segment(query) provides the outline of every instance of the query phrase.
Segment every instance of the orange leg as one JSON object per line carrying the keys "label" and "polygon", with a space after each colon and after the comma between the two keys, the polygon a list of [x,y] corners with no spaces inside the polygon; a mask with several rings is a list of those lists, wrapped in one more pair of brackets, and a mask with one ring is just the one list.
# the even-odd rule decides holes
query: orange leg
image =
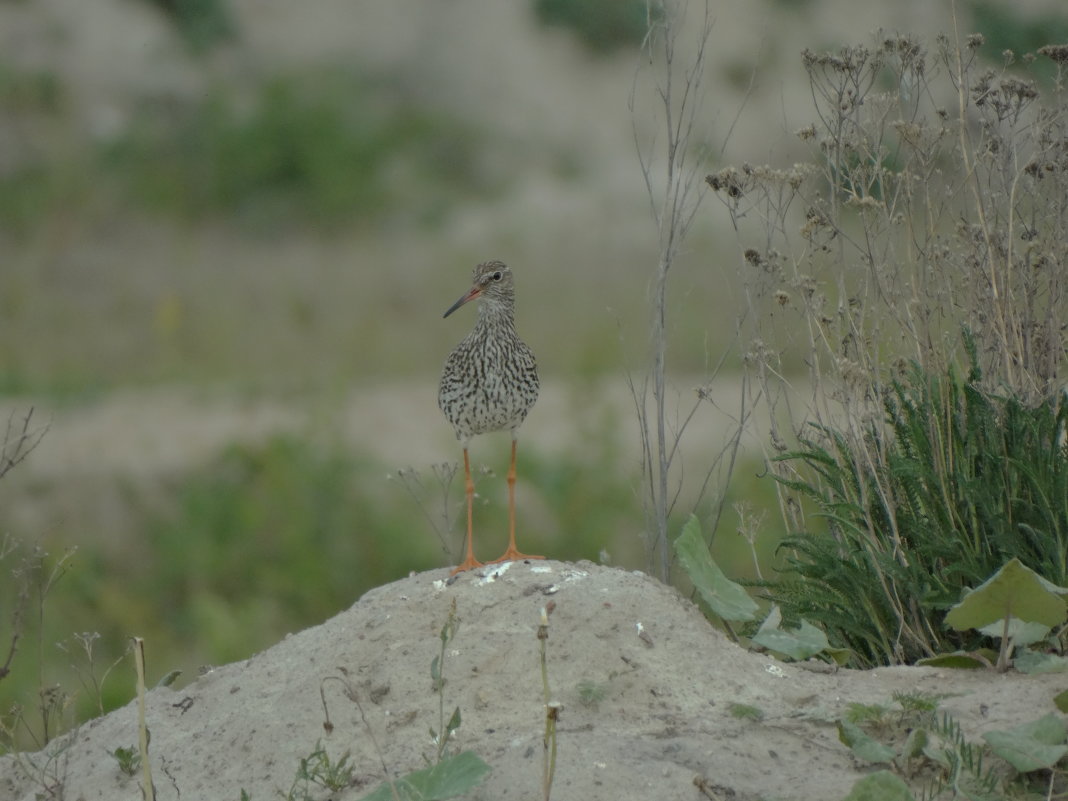
{"label": "orange leg", "polygon": [[516,480],[516,463],[517,441],[514,437],[512,443],[510,467],[507,476],[509,496],[509,546],[504,554],[492,562],[499,562],[528,559],[542,559],[542,556],[523,554],[517,550],[515,538],[515,496],[514,491]]}
{"label": "orange leg", "polygon": [[467,522],[466,551],[464,561],[452,570],[450,576],[461,572],[482,566],[483,564],[475,559],[473,553],[473,508],[474,484],[471,475],[469,461],[468,450],[465,446],[463,450],[465,474],[465,491],[467,506]]}

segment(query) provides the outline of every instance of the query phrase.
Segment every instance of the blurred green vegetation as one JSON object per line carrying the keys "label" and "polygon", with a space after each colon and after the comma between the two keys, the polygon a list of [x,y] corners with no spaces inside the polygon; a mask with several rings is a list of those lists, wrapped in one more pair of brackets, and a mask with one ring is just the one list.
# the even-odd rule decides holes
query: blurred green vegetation
{"label": "blurred green vegetation", "polygon": [[58,113],[65,99],[65,93],[58,77],[53,72],[43,69],[26,70],[13,68],[10,64],[0,62],[0,108],[7,113]]}
{"label": "blurred green vegetation", "polygon": [[534,0],[534,9],[537,19],[544,25],[568,28],[593,52],[606,53],[621,47],[640,45],[646,35],[649,13],[656,19],[664,13],[658,2],[648,4],[643,0]]}
{"label": "blurred green vegetation", "polygon": [[[1068,42],[1068,17],[1065,13],[1036,15],[1022,13],[1018,7],[993,0],[970,0],[967,6],[971,14],[974,28],[984,36],[985,42],[981,51],[989,61],[1000,64],[1004,63],[1003,53],[1008,50],[1014,54],[1017,62],[1026,54],[1034,53],[1042,46]],[[1055,71],[1055,64],[1042,58],[1027,67],[1028,75],[1044,80],[1051,80]]]}
{"label": "blurred green vegetation", "polygon": [[475,192],[490,198],[505,180],[483,163],[485,138],[458,118],[430,108],[397,83],[339,68],[320,68],[273,77],[247,88],[216,80],[204,97],[145,100],[119,129],[98,136],[77,128],[65,110],[65,89],[53,72],[20,70],[0,61],[0,109],[10,114],[9,138],[14,147],[10,164],[0,172],[0,234],[27,235],[43,226],[67,226],[80,217],[116,217],[135,210],[191,222],[225,219],[254,232],[272,234],[304,226],[322,233],[376,223],[433,225],[441,220],[449,203]]}
{"label": "blurred green vegetation", "polygon": [[236,22],[226,0],[145,0],[164,11],[172,20],[189,47],[196,51],[204,51],[215,45],[220,44],[235,37],[238,32]]}
{"label": "blurred green vegetation", "polygon": [[326,228],[369,223],[400,213],[420,223],[438,219],[449,195],[458,191],[490,188],[476,160],[481,140],[474,130],[453,119],[405,100],[401,90],[335,71],[274,78],[257,89],[249,105],[231,89],[217,87],[203,101],[184,108],[146,113],[125,133],[106,146],[99,167],[119,179],[137,205],[190,220],[224,216],[264,232],[300,224]]}
{"label": "blurred green vegetation", "polygon": [[17,68],[0,59],[0,113],[5,119],[7,153],[4,168],[0,172],[0,233],[21,231],[45,218],[53,198],[59,194],[71,194],[60,185],[70,179],[70,172],[50,169],[47,154],[58,148],[55,130],[62,125],[65,107],[69,99],[61,80],[51,70]]}

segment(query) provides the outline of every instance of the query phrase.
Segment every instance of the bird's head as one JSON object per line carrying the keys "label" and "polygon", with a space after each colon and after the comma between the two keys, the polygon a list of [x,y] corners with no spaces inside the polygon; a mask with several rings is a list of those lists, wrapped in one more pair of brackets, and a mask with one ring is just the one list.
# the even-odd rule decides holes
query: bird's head
{"label": "bird's head", "polygon": [[499,261],[489,261],[478,265],[474,268],[472,285],[469,291],[462,296],[445,312],[444,317],[447,317],[458,308],[474,299],[481,299],[486,303],[510,308],[514,301],[514,284],[512,272],[505,264]]}

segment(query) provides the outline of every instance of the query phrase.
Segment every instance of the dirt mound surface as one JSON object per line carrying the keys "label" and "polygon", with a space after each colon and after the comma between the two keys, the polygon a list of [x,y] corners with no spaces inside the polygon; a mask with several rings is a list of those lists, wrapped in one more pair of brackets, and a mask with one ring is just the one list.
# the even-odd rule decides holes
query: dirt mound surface
{"label": "dirt mound surface", "polygon": [[[989,729],[1006,729],[1047,712],[1064,678],[911,668],[819,673],[741,649],[709,624],[693,604],[644,574],[590,564],[511,563],[461,575],[451,583],[446,570],[426,572],[370,591],[348,610],[243,662],[213,669],[180,691],[161,687],[149,692],[147,712],[157,799],[239,799],[243,789],[254,800],[284,797],[291,788],[299,761],[321,743],[334,760],[350,751],[354,784],[344,790],[311,798],[359,799],[383,779],[382,761],[397,775],[421,768],[433,751],[428,729],[439,728],[438,697],[433,689],[429,666],[441,647],[439,635],[454,600],[461,623],[445,654],[445,716],[458,704],[464,717],[456,739],[459,748],[474,750],[493,770],[468,797],[474,799],[540,799],[544,710],[537,633],[541,608],[553,600],[548,643],[549,678],[554,698],[563,703],[554,799],[706,799],[693,782],[699,776],[718,798],[840,799],[866,771],[839,742],[833,722],[851,702],[889,704],[895,690],[948,694],[941,707],[956,717],[969,740]],[[0,798],[32,801],[46,782],[61,783],[66,799],[140,800],[139,777],[126,777],[108,752],[137,743],[137,707],[132,703],[71,733],[43,752],[0,758]],[[323,678],[346,675],[363,703],[367,725],[339,682]],[[732,716],[732,704],[748,704],[764,713],[760,721]],[[326,732],[321,686],[333,725]],[[369,730],[383,753],[379,760]]]}

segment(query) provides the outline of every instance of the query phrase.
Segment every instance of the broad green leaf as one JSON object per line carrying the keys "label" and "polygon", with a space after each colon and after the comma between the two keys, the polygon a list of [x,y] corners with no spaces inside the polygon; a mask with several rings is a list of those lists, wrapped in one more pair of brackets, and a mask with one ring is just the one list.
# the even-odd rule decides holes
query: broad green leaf
{"label": "broad green leaf", "polygon": [[993,653],[993,659],[986,660],[968,652],[958,651],[953,653],[937,655],[921,659],[915,663],[919,666],[942,667],[960,669],[971,669],[990,668],[997,655]]}
{"label": "broad green leaf", "polygon": [[1032,674],[1056,673],[1068,671],[1068,659],[1057,655],[1037,652],[1027,649],[1023,649],[1016,654],[1013,663],[1015,668],[1023,674]]}
{"label": "broad green leaf", "polygon": [[951,765],[948,753],[954,750],[946,742],[943,738],[934,735],[927,737],[927,741],[922,747],[922,754],[933,762],[948,769]]}
{"label": "broad green leaf", "polygon": [[930,739],[926,730],[922,728],[915,728],[909,733],[903,746],[901,756],[907,759],[911,759],[919,756],[923,754],[924,750],[928,745]]}
{"label": "broad green leaf", "polygon": [[747,621],[755,619],[758,607],[743,587],[727,578],[713,560],[701,535],[699,520],[692,514],[673,545],[680,562],[697,591],[715,614],[728,621]]}
{"label": "broad green leaf", "polygon": [[1038,579],[1044,588],[1053,593],[1064,596],[1068,595],[1068,587],[1061,587],[1051,582],[1040,575],[1038,575]]}
{"label": "broad green leaf", "polygon": [[[1034,622],[1025,622],[1014,616],[1009,618],[1007,632],[1014,646],[1026,646],[1044,639],[1050,632],[1050,626]],[[1004,617],[1002,619],[977,629],[983,634],[995,638],[1002,638],[1006,631]]]}
{"label": "broad green leaf", "polygon": [[849,793],[842,801],[915,801],[914,797],[905,783],[901,778],[885,770],[880,770],[856,782]]}
{"label": "broad green leaf", "polygon": [[1023,621],[1034,622],[1053,627],[1063,622],[1068,614],[1068,608],[1057,589],[1015,558],[1005,565],[983,584],[967,593],[959,604],[954,606],[946,616],[946,623],[957,630],[978,629],[1006,618],[1014,617]]}
{"label": "broad green leaf", "polygon": [[853,657],[854,654],[852,650],[848,648],[828,648],[825,649],[827,653],[839,667],[845,667]]}
{"label": "broad green leaf", "polygon": [[840,741],[849,747],[858,758],[874,763],[892,762],[896,755],[895,750],[873,739],[856,725],[844,720],[838,720],[837,724]]}
{"label": "broad green leaf", "polygon": [[803,660],[820,653],[830,647],[825,633],[803,620],[798,629],[790,630],[781,628],[781,613],[777,605],[773,607],[753,638],[752,642],[770,650],[783,654],[795,660]]}
{"label": "broad green leaf", "polygon": [[446,726],[446,731],[451,733],[459,729],[462,723],[462,719],[459,705],[455,709]]}
{"label": "broad green leaf", "polygon": [[1068,751],[1068,747],[1065,743],[1068,729],[1063,721],[1051,713],[1039,719],[1007,731],[994,731],[985,733],[983,737],[990,746],[993,752],[1007,761],[1017,770],[1022,773],[1054,766]]}
{"label": "broad green leaf", "polygon": [[[363,797],[362,801],[394,801],[395,797],[389,782],[383,782],[374,791]],[[396,796],[402,801],[420,801],[420,797],[412,794],[413,792],[404,783],[404,779],[400,779],[395,782]]]}
{"label": "broad green leaf", "polygon": [[[442,760],[436,764],[398,779],[393,782],[401,801],[442,801],[465,794],[479,784],[492,768],[470,750]],[[384,782],[370,794],[364,797],[363,801],[395,801],[389,782]]]}
{"label": "broad green leaf", "polygon": [[1054,697],[1054,705],[1063,713],[1068,713],[1068,690],[1065,690]]}
{"label": "broad green leaf", "polygon": [[1043,717],[1022,725],[1013,730],[1035,738],[1037,741],[1048,744],[1064,744],[1068,738],[1068,725],[1064,720],[1051,713],[1049,713]]}
{"label": "broad green leaf", "polygon": [[182,671],[177,669],[170,671],[165,675],[156,683],[155,688],[159,688],[168,687],[172,685],[182,673]]}

